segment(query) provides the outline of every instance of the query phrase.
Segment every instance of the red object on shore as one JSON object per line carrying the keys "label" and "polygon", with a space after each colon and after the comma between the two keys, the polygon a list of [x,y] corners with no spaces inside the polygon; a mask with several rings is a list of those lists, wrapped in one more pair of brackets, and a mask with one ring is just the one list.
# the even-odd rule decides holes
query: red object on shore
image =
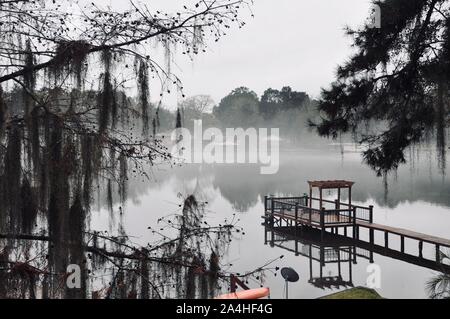
{"label": "red object on shore", "polygon": [[229,299],[252,300],[257,299],[261,299],[269,296],[270,294],[270,289],[268,288],[260,288],[256,289],[253,289],[236,292],[223,295],[220,296],[215,298],[216,299],[222,300]]}

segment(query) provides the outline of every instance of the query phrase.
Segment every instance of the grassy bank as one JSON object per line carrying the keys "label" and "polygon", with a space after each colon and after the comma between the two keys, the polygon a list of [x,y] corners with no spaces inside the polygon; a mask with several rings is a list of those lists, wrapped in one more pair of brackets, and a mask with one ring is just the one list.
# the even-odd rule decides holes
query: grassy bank
{"label": "grassy bank", "polygon": [[376,291],[368,288],[361,287],[358,287],[340,292],[326,296],[325,296],[319,299],[383,299]]}

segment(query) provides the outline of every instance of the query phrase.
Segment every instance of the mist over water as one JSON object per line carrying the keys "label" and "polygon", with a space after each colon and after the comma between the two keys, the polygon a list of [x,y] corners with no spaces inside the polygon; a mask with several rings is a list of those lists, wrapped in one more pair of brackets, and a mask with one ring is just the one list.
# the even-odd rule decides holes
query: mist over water
{"label": "mist over water", "polygon": [[[353,203],[366,206],[374,204],[374,222],[446,238],[450,237],[448,226],[450,222],[450,178],[442,173],[431,149],[424,148],[413,155],[414,161],[400,168],[396,174],[389,175],[386,180],[380,178],[368,167],[362,163],[360,152],[354,145],[326,143],[320,146],[284,146],[280,155],[280,169],[276,175],[260,175],[259,165],[209,165],[189,164],[172,167],[159,166],[151,169],[151,182],[138,178],[130,181],[129,200],[124,210],[123,222],[125,230],[138,242],[150,242],[152,237],[146,227],[157,225],[158,219],[170,215],[179,210],[180,196],[194,195],[201,201],[206,202],[206,220],[211,224],[220,224],[226,219],[239,218],[239,226],[243,227],[245,233],[233,240],[221,264],[224,269],[240,273],[254,269],[282,255],[286,256],[273,265],[280,267],[292,267],[299,272],[301,280],[290,288],[292,298],[316,298],[344,288],[322,290],[310,284],[310,264],[307,258],[279,248],[264,244],[265,233],[261,217],[264,211],[263,198],[267,195],[302,195],[308,191],[307,180],[347,179],[355,182],[352,195]],[[381,294],[385,297],[426,298],[425,284],[433,275],[434,271],[380,255],[374,254],[374,262],[382,268]],[[358,258],[351,272],[354,286],[366,286],[368,260]],[[274,298],[282,298],[284,284],[282,279],[269,272],[265,279],[265,285],[270,287]],[[93,228],[100,229],[107,227],[105,210],[93,217]],[[406,251],[417,256],[416,243],[406,241]],[[325,275],[335,275],[338,268],[328,265],[323,270]],[[434,249],[424,244],[424,257],[433,258]],[[344,263],[341,270],[344,278],[350,276],[348,266]],[[319,264],[312,263],[313,275],[318,276]],[[326,198],[336,200],[336,193],[324,192]],[[399,238],[391,238],[392,247],[399,247]],[[260,282],[250,282],[250,287],[259,287]],[[382,243],[382,236],[377,236],[375,240]],[[343,200],[347,200],[347,194],[343,191]],[[368,237],[364,232],[361,237]]]}

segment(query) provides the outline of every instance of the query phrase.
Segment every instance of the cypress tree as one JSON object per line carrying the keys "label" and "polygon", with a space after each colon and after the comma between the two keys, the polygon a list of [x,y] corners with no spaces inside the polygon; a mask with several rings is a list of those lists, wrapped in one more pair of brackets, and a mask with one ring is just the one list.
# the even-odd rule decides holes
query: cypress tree
{"label": "cypress tree", "polygon": [[[443,122],[448,128],[449,120],[448,93],[450,78],[450,56],[449,52],[450,24],[448,19],[450,0],[384,0],[374,2],[381,9],[381,28],[368,25],[358,30],[347,30],[347,34],[353,37],[353,42],[356,52],[346,63],[338,67],[336,79],[331,87],[322,91],[319,107],[323,118],[319,123],[311,123],[317,130],[320,135],[336,138],[342,133],[353,133],[358,142],[369,146],[363,154],[365,162],[382,175],[406,162],[404,153],[411,145],[422,142],[431,133],[442,128]],[[442,132],[437,131],[438,140],[438,148],[445,149]]]}

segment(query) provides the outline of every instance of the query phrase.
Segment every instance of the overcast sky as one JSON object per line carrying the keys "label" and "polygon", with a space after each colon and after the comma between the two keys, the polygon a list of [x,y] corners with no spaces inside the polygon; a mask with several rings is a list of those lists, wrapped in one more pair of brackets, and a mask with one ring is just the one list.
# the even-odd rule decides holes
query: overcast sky
{"label": "overcast sky", "polygon": [[[370,0],[255,0],[253,11],[256,17],[246,19],[247,25],[242,29],[234,29],[218,43],[213,43],[208,52],[191,62],[183,56],[176,60],[178,68],[173,68],[183,81],[186,95],[209,94],[217,102],[234,88],[245,85],[260,95],[269,87],[278,88],[288,85],[294,89],[308,92],[312,97],[318,97],[321,87],[326,87],[333,79],[336,66],[347,58],[351,54],[350,41],[344,34],[343,29],[345,25],[360,26],[369,14]],[[172,11],[177,8],[196,1],[164,0],[147,0],[142,2],[147,3],[150,8]],[[165,104],[173,104],[177,97],[173,97]],[[118,1],[102,0],[116,5]],[[160,94],[153,94],[153,98],[158,98]]]}

